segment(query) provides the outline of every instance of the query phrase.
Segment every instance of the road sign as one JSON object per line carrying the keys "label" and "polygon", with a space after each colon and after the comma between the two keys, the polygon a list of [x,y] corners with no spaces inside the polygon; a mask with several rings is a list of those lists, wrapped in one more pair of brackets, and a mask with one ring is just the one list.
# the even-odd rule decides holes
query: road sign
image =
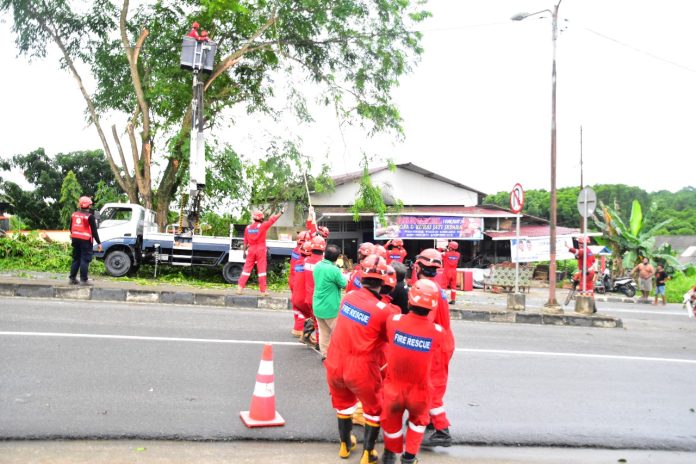
{"label": "road sign", "polygon": [[597,201],[596,193],[589,187],[585,187],[579,194],[577,202],[578,212],[579,210],[580,215],[586,218],[592,215],[596,209]]}
{"label": "road sign", "polygon": [[523,208],[524,204],[524,199],[525,195],[522,187],[518,182],[513,188],[510,194],[510,207],[512,211],[516,214],[521,212]]}

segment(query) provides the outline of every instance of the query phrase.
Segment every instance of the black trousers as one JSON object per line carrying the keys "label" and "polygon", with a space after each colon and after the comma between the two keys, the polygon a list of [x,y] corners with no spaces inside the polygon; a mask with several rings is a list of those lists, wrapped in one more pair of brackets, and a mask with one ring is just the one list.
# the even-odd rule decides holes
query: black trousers
{"label": "black trousers", "polygon": [[72,238],[72,263],[69,278],[75,280],[79,269],[80,273],[80,280],[86,282],[88,279],[88,274],[89,264],[93,257],[93,248],[92,241]]}

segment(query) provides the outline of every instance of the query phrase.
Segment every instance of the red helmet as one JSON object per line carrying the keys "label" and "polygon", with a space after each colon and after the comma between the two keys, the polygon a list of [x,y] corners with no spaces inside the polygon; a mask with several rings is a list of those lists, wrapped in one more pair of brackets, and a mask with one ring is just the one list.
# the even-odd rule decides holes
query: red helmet
{"label": "red helmet", "polygon": [[391,266],[387,265],[387,269],[385,277],[383,282],[383,286],[390,287],[388,288],[394,289],[396,285],[397,281],[396,277],[396,273],[395,269]]}
{"label": "red helmet", "polygon": [[311,255],[312,248],[312,244],[310,240],[303,242],[301,247],[300,252],[303,256],[307,256]]}
{"label": "red helmet", "polygon": [[387,252],[383,245],[378,244],[374,246],[372,250],[372,254],[374,254],[386,259],[387,255]]}
{"label": "red helmet", "polygon": [[312,250],[318,250],[323,252],[326,248],[326,242],[324,238],[320,236],[315,236],[310,240]]}
{"label": "red helmet", "polygon": [[83,209],[87,209],[88,208],[93,204],[92,200],[88,197],[87,196],[83,196],[79,198],[78,203],[79,208]]}
{"label": "red helmet", "polygon": [[455,251],[458,249],[458,243],[454,241],[450,241],[448,245],[448,249]]}
{"label": "red helmet", "polygon": [[300,231],[297,236],[297,244],[300,245],[306,241],[311,239],[311,234],[307,231]]}
{"label": "red helmet", "polygon": [[317,229],[317,234],[325,239],[327,239],[329,236],[330,232],[328,228],[329,227],[322,226],[318,226]]}
{"label": "red helmet", "polygon": [[585,243],[589,244],[590,242],[590,241],[589,237],[585,236],[579,236],[581,237],[577,237],[577,242],[580,244]]}
{"label": "red helmet", "polygon": [[426,279],[420,279],[412,286],[408,293],[408,301],[411,306],[415,306],[430,310],[437,309],[441,295],[439,288],[433,281]]}
{"label": "red helmet", "polygon": [[362,271],[362,278],[372,278],[379,279],[384,281],[387,273],[387,269],[386,260],[378,255],[372,254],[363,259],[361,263]]}
{"label": "red helmet", "polygon": [[398,238],[391,240],[391,245],[398,247],[403,247],[404,244],[402,239]]}
{"label": "red helmet", "polygon": [[363,256],[364,257],[365,257],[371,254],[374,247],[374,245],[370,242],[365,242],[360,245],[358,250],[358,254]]}
{"label": "red helmet", "polygon": [[442,267],[442,257],[440,252],[432,248],[422,251],[416,258],[416,263],[422,266],[432,267],[436,267],[438,268]]}
{"label": "red helmet", "polygon": [[198,29],[200,26],[198,22],[193,22],[192,27],[194,29]]}
{"label": "red helmet", "polygon": [[263,212],[259,210],[256,210],[252,212],[252,219],[255,221],[263,221],[264,217],[264,216]]}

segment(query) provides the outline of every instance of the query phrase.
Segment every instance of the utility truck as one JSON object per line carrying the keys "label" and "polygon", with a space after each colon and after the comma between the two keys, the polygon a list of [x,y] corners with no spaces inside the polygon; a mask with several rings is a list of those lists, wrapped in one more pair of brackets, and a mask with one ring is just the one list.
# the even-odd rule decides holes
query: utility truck
{"label": "utility truck", "polygon": [[[136,273],[142,264],[190,267],[195,266],[220,267],[224,280],[229,283],[236,283],[240,276],[245,259],[243,249],[243,238],[235,237],[234,225],[230,225],[230,237],[208,236],[192,231],[181,230],[178,224],[168,225],[164,233],[158,232],[154,212],[139,205],[126,203],[107,203],[100,211],[98,232],[102,242],[103,252],[95,252],[96,258],[104,261],[107,272],[112,276],[119,277]],[[269,255],[269,261],[272,265],[288,259],[296,242],[289,240],[267,240]]]}
{"label": "utility truck", "polygon": [[[158,231],[153,211],[136,204],[108,203],[100,210],[98,231],[103,247],[103,252],[95,252],[95,257],[104,261],[107,272],[113,276],[122,276],[135,273],[143,263],[155,264],[155,273],[159,265],[190,267],[194,266],[221,267],[224,279],[229,283],[236,283],[241,274],[245,259],[242,238],[235,237],[234,229],[231,225],[229,238],[201,235],[200,216],[206,177],[205,146],[204,83],[202,75],[212,72],[217,44],[205,35],[200,36],[192,31],[182,39],[181,67],[193,72],[192,123],[189,162],[189,190],[186,210],[182,206],[178,224],[169,225],[163,233]],[[289,257],[295,245],[293,241],[267,240],[270,264]],[[199,26],[194,23],[194,31]]]}

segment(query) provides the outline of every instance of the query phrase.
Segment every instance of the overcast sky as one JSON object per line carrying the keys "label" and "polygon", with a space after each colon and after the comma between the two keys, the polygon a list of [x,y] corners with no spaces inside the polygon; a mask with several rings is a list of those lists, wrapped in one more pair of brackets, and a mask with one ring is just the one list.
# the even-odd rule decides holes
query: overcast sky
{"label": "overcast sky", "polygon": [[[296,131],[306,149],[322,161],[329,155],[335,174],[355,170],[362,150],[402,162],[411,162],[487,193],[508,190],[518,181],[526,188],[550,188],[551,61],[551,21],[548,13],[516,22],[509,20],[514,14],[553,8],[552,0],[431,0],[428,5],[434,16],[423,24],[425,54],[413,73],[405,78],[395,95],[405,121],[406,137],[402,144],[383,137],[371,141],[355,131],[341,133],[329,117],[313,129],[293,127],[288,121],[266,131]],[[562,29],[557,42],[558,88],[558,187],[580,184],[580,128],[582,124],[585,183],[625,183],[653,191],[663,189],[674,191],[688,185],[696,186],[696,136],[696,30],[693,26],[696,4],[693,0],[562,0],[559,17]],[[16,55],[8,22],[0,24],[0,53],[5,110],[0,113],[0,158],[44,147],[49,154],[101,147],[95,129],[84,122],[84,103],[69,73],[59,70],[55,53],[46,60],[30,62]],[[255,135],[260,127],[255,121],[238,121],[224,136],[239,142],[245,152],[262,151],[262,144]]]}

